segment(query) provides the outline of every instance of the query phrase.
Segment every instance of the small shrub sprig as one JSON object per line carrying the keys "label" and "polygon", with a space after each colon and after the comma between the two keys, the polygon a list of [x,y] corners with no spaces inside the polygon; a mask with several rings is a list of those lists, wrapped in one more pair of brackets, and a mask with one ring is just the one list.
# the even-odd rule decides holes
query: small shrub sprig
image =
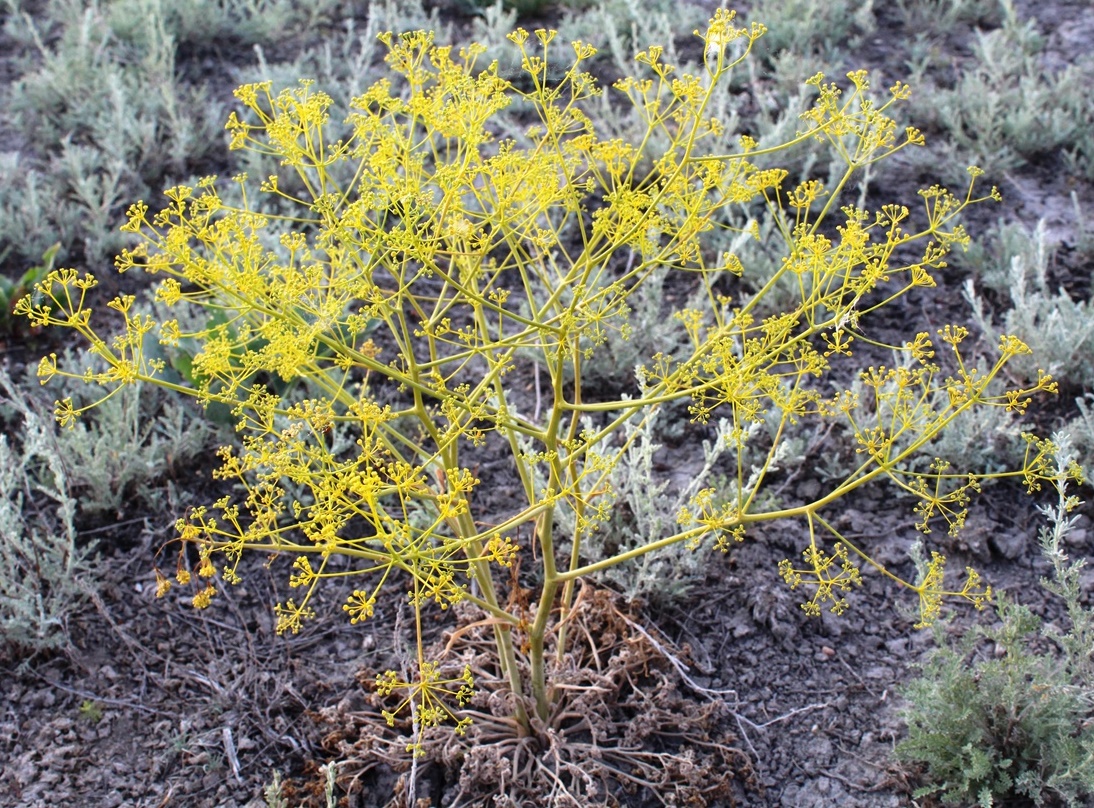
{"label": "small shrub sprig", "polygon": [[[1052,578],[1042,578],[1043,587],[1062,598],[1066,606],[1068,631],[1046,625],[1025,606],[1003,596],[996,599],[998,623],[995,627],[978,626],[936,649],[920,676],[908,688],[909,705],[904,712],[910,736],[895,747],[898,759],[925,764],[927,784],[916,792],[916,798],[937,793],[944,804],[990,807],[1020,796],[1042,806],[1051,795],[1074,807],[1087,804],[1094,793],[1094,727],[1089,720],[1094,698],[1094,612],[1081,605],[1080,573],[1086,561],[1070,561],[1064,549],[1066,537],[1075,526],[1080,499],[1067,489],[1084,481],[1068,434],[1054,434],[1051,446],[1056,503],[1040,507],[1049,524],[1040,531],[1041,552],[1052,568]],[[984,658],[976,649],[986,639],[996,650],[995,658]],[[1039,650],[1032,637],[1056,647],[1054,651]]]}
{"label": "small shrub sprig", "polygon": [[[724,129],[706,110],[765,28],[742,28],[722,9],[701,33],[706,53],[699,75],[678,73],[654,45],[637,55],[640,73],[612,85],[644,117],[648,131],[638,143],[601,139],[584,106],[603,91],[583,66],[596,49],[575,41],[573,64],[556,81],[554,31],[513,32],[524,74],[520,89],[477,61],[481,47],[440,47],[428,32],[381,36],[393,74],[351,101],[351,136],[333,142],[324,135],[333,100],[307,83],[275,93],[269,83],[246,85],[235,92],[245,111],[229,116],[230,146],[272,155],[283,167],[260,182],[259,191],[297,206],[296,217],[262,214],[249,177],[237,176],[244,202],[233,208],[219,196],[215,177],[167,190],[163,209],[133,204],[123,229],[144,240],[117,258],[118,270],[140,269],[161,277],[154,296],[167,310],[200,307],[211,313],[207,327],[188,334],[175,318],[140,314],[131,296],[107,303],[126,323],[122,333],[106,339],[95,329],[87,299],[95,278],[60,269],[39,286],[43,298],[20,308],[34,323],[72,328],[110,365],[106,372],[69,370],[45,356],[38,374],[99,381],[109,392],[143,380],[234,409],[240,443],[220,449],[220,477],[238,482],[244,493],[192,511],[178,522],[179,540],[197,547],[201,559],[195,580],[180,566],[177,579],[195,586],[194,606],[207,607],[221,583],[235,584],[244,551],[295,556],[289,585],[302,593],[276,606],[278,632],[301,630],[320,580],[358,575],[362,582],[344,606],[354,623],[370,618],[388,580],[402,575],[418,621],[417,677],[380,676],[383,691],[400,690],[419,731],[407,748],[420,754],[423,733],[470,697],[471,678],[442,674],[421,641],[421,609],[469,601],[486,612],[494,629],[499,672],[512,689],[516,723],[526,732],[551,721],[559,694],[550,688],[550,648],[561,658],[577,580],[658,550],[731,547],[757,521],[798,518],[810,526],[803,564],[784,564],[783,577],[808,591],[805,611],[842,610],[860,562],[880,566],[819,514],[849,492],[883,477],[916,496],[921,530],[940,519],[956,532],[980,479],[965,470],[907,471],[906,462],[963,413],[978,407],[1019,408],[1051,378],[996,396],[987,391],[1010,359],[1029,350],[1016,337],[1004,336],[991,368],[978,372],[962,355],[963,327],[909,334],[897,366],[859,369],[869,395],[827,392],[838,362],[848,364],[870,314],[935,279],[949,250],[969,240],[957,218],[976,198],[972,181],[962,197],[936,186],[922,192],[925,224],[914,227],[907,207],[889,204],[874,213],[836,201],[856,172],[922,140],[919,131],[899,128],[890,111],[911,92],[903,83],[876,99],[865,71],[851,73],[849,92],[817,75],[809,82],[817,96],[795,139],[765,148],[744,134],[737,154],[709,154],[703,143]],[[672,402],[685,402],[694,424],[725,418],[730,492],[700,489],[681,507],[671,528],[607,557],[588,556],[588,537],[611,517],[613,469],[642,431],[634,428]],[[582,371],[611,333],[629,334],[628,300],[653,272],[664,269],[693,276],[706,303],[674,312],[689,336],[681,351],[649,357],[637,370],[637,388],[617,400],[587,400]],[[805,419],[846,419],[858,438],[860,465],[810,503],[778,509],[759,496],[791,427]],[[734,254],[710,255],[703,240],[730,207],[766,206],[776,218],[787,253],[780,270],[754,294],[735,281],[747,269]],[[509,447],[523,499],[491,525],[475,519],[476,459],[491,451],[491,432]],[[827,142],[847,167],[833,188],[812,180],[786,189],[787,171],[764,165],[785,149],[816,139]],[[926,624],[947,595],[982,604],[989,595],[974,575],[956,588],[943,583],[943,557],[936,555],[922,581],[899,581],[920,595]],[[524,614],[502,595],[508,567],[526,553],[540,566],[539,604]],[[545,370],[543,415],[525,413],[510,376],[532,354]],[[167,347],[193,340],[192,385],[170,380],[161,354],[145,350],[156,338]],[[498,139],[491,124],[513,105],[525,119],[523,140]],[[1045,447],[1035,444],[1020,474],[1032,485],[1046,475]],[[763,315],[771,289],[789,281],[797,291],[794,305]],[[55,409],[65,427],[85,410],[62,398]],[[334,436],[348,430],[356,437],[350,449],[335,449]],[[282,392],[295,379],[309,391],[307,399]],[[522,529],[533,536],[534,553],[517,543]],[[563,512],[572,531],[558,535]]]}
{"label": "small shrub sprig", "polygon": [[[14,319],[13,314],[16,303],[27,294],[32,292],[35,284],[46,278],[53,268],[55,256],[60,247],[60,243],[55,243],[44,252],[40,264],[29,268],[16,280],[0,274],[0,340],[5,340],[13,336],[18,336],[18,326],[22,325],[23,321]],[[6,253],[0,253],[0,258],[6,257]]]}
{"label": "small shrub sprig", "polygon": [[67,619],[81,610],[94,589],[94,547],[81,546],[77,536],[76,521],[78,505],[66,466],[67,459],[58,445],[48,415],[39,411],[1,367],[0,370],[0,417],[6,426],[0,437],[0,656],[13,652],[18,656],[64,647],[68,641]]}

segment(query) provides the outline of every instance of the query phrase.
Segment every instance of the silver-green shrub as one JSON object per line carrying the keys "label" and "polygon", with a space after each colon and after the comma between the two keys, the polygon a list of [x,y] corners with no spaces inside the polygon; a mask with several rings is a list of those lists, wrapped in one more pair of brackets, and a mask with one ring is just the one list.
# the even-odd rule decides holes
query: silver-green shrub
{"label": "silver-green shrub", "polygon": [[[1018,249],[1010,258],[1006,288],[1012,306],[997,321],[977,291],[976,281],[970,278],[965,284],[965,294],[972,307],[975,321],[990,341],[996,341],[1002,333],[1015,334],[1030,346],[1037,358],[1036,363],[1028,357],[1018,358],[1011,370],[1025,380],[1035,380],[1040,368],[1057,378],[1063,378],[1074,386],[1087,387],[1094,383],[1094,312],[1089,301],[1075,301],[1063,288],[1053,291],[1049,286],[1048,271],[1054,249],[1041,222],[1032,233],[1027,233],[1025,249]],[[997,288],[1001,285],[997,279],[990,283]]]}
{"label": "silver-green shrub", "polygon": [[340,0],[232,0],[228,2],[213,0],[113,0],[106,9],[106,18],[112,32],[122,41],[139,47],[149,44],[150,34],[147,22],[152,19],[175,44],[191,48],[208,49],[218,43],[248,46],[258,43],[278,43],[307,31],[320,22],[331,19]]}
{"label": "silver-green shrub", "polygon": [[862,36],[875,29],[874,0],[837,0],[821,3],[810,0],[758,0],[752,4],[749,14],[751,18],[764,20],[769,29],[769,34],[760,52],[761,56],[773,57],[780,53],[789,52],[795,54],[799,62],[808,62],[816,69],[818,56],[828,61],[837,62],[849,47],[854,47]]}
{"label": "silver-green shrub", "polygon": [[963,158],[973,160],[997,176],[1037,156],[1069,147],[1073,150],[1090,141],[1086,134],[1094,107],[1094,97],[1088,92],[1094,73],[1094,62],[1082,59],[1059,70],[1049,69],[1042,60],[1043,38],[1038,31],[1036,19],[1021,19],[1010,0],[1001,0],[1005,18],[1001,28],[987,32],[977,30],[973,42],[974,64],[962,73],[952,88],[921,94],[918,111],[926,116],[936,115]]}
{"label": "silver-green shrub", "polygon": [[61,647],[67,642],[66,620],[85,603],[87,581],[91,568],[91,548],[78,546],[75,520],[77,508],[65,459],[55,439],[56,428],[48,411],[41,415],[12,382],[7,373],[0,369],[0,418],[17,428],[0,435],[0,644],[23,653]]}
{"label": "silver-green shrub", "polygon": [[183,175],[205,157],[220,138],[220,127],[211,123],[220,112],[209,105],[203,89],[181,82],[176,64],[177,44],[165,29],[162,18],[150,17],[139,20],[146,34],[139,45],[121,42],[110,28],[106,8],[58,2],[41,18],[22,12],[11,14],[4,28],[12,40],[23,44],[24,73],[12,86],[5,101],[8,120],[25,137],[30,151],[18,157],[9,154],[0,164],[0,249],[8,248],[21,258],[33,259],[51,242],[61,240],[67,253],[79,243],[89,260],[107,260],[124,244],[113,225],[123,201],[148,192],[148,181],[159,186],[166,174]]}
{"label": "silver-green shrub", "polygon": [[[78,497],[80,515],[91,519],[130,516],[137,506],[152,514],[164,507],[178,508],[180,503],[163,501],[175,496],[169,480],[176,472],[189,466],[218,440],[218,410],[202,412],[198,406],[156,387],[140,384],[120,391],[98,404],[89,416],[69,429],[61,430],[52,438],[66,464],[69,489]],[[29,405],[48,413],[54,402],[29,373],[24,395]],[[101,372],[107,368],[104,362],[91,351],[67,351],[64,359]],[[81,382],[72,384],[73,400],[84,406],[102,398],[101,391],[93,385]],[[185,352],[169,355],[152,339],[146,339],[145,351],[186,368],[177,358]],[[223,423],[231,419],[230,413],[224,412]],[[170,370],[181,381],[178,370]]]}
{"label": "silver-green shrub", "polygon": [[1067,631],[1044,624],[1029,608],[1001,596],[997,600],[998,623],[992,627],[975,627],[956,642],[946,642],[933,655],[906,693],[910,703],[903,714],[909,726],[909,737],[895,748],[899,759],[925,764],[928,784],[915,793],[916,798],[937,794],[945,805],[992,807],[1023,797],[1042,807],[1052,798],[1074,808],[1089,805],[1094,793],[1094,727],[1089,720],[1094,704],[1094,611],[1081,605],[1080,573],[1085,561],[1070,561],[1065,549],[1068,534],[1075,528],[1080,500],[1068,491],[1068,480],[1083,481],[1069,437],[1062,433],[1052,436],[1056,448],[1056,502],[1040,508],[1048,523],[1040,532],[1040,548],[1053,573],[1041,584],[1065,602]]}
{"label": "silver-green shrub", "polygon": [[896,7],[907,28],[913,32],[921,31],[935,35],[947,35],[959,24],[991,26],[998,25],[1002,22],[1002,7],[999,0],[896,0]]}

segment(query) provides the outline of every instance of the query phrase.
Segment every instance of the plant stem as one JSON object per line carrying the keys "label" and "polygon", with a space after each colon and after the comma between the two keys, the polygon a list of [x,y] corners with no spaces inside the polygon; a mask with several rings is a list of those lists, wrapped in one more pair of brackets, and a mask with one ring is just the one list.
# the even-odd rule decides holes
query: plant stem
{"label": "plant stem", "polygon": [[[530,728],[528,716],[523,703],[523,689],[517,667],[510,626],[501,622],[493,624],[493,629],[502,675],[507,678],[514,697],[514,707],[515,717],[522,733],[528,732]],[[483,594],[483,599],[494,609],[501,611],[498,601],[497,593],[490,570],[489,562],[484,558],[482,542],[479,538],[468,541],[468,557],[479,559],[473,562],[474,578]],[[457,518],[461,532],[466,536],[474,536],[476,531],[469,513],[466,511]]]}
{"label": "plant stem", "polygon": [[554,558],[553,535],[553,515],[554,511],[553,506],[542,513],[537,526],[538,538],[543,555],[544,581],[534,623],[529,631],[529,653],[531,669],[531,688],[537,714],[543,722],[548,720],[552,700],[546,684],[544,649],[546,631],[558,586],[558,574]]}

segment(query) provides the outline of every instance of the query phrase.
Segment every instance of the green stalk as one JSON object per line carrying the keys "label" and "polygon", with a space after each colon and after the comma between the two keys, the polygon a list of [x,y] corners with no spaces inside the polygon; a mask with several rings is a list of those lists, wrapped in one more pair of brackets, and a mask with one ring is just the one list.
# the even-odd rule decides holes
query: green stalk
{"label": "green stalk", "polygon": [[546,684],[544,649],[548,621],[551,613],[558,587],[558,573],[555,562],[553,540],[553,518],[554,510],[552,506],[542,513],[537,526],[540,547],[543,554],[544,582],[534,622],[529,632],[529,653],[531,669],[531,688],[537,714],[541,721],[546,722],[549,717],[552,698]]}
{"label": "green stalk", "polygon": [[[517,666],[516,656],[512,641],[511,626],[501,623],[494,623],[493,630],[502,675],[507,679],[514,696],[515,717],[521,732],[527,734],[530,730],[530,722],[523,703],[524,693]],[[478,584],[484,599],[492,609],[501,611],[489,564],[483,557],[483,546],[480,539],[472,539],[468,544],[468,556],[480,559],[473,562],[474,579]],[[465,510],[458,518],[460,534],[464,536],[474,536],[476,532],[469,512]]]}

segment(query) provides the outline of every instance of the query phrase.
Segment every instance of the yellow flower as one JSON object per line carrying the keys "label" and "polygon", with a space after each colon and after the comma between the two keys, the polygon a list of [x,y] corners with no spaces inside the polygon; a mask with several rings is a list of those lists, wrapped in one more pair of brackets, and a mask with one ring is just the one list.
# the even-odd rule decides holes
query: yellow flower
{"label": "yellow flower", "polygon": [[76,420],[78,413],[74,407],[72,399],[69,397],[55,402],[54,415],[59,425],[64,428],[74,429]]}
{"label": "yellow flower", "polygon": [[171,587],[171,581],[156,568],[155,573],[157,585],[156,584],[155,598],[161,598],[165,596]]}
{"label": "yellow flower", "polygon": [[375,596],[370,596],[367,592],[360,590],[355,590],[349,597],[346,604],[343,605],[343,610],[347,612],[351,618],[351,624],[355,624],[373,616],[376,600]]}
{"label": "yellow flower", "polygon": [[42,385],[46,384],[57,372],[57,357],[55,353],[51,353],[40,360],[37,370],[37,375]]}
{"label": "yellow flower", "polygon": [[192,603],[193,607],[197,609],[205,609],[210,605],[212,597],[216,594],[216,589],[211,583],[202,590],[193,596]]}

